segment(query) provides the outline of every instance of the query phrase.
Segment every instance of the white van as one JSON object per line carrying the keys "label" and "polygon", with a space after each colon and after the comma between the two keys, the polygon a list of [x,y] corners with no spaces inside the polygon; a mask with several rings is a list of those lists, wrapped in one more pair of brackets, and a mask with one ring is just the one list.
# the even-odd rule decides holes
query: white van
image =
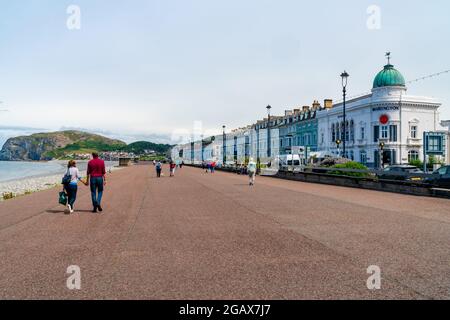
{"label": "white van", "polygon": [[300,155],[296,154],[288,154],[286,155],[279,155],[277,158],[280,170],[291,171],[301,171],[304,165],[304,159],[301,158]]}

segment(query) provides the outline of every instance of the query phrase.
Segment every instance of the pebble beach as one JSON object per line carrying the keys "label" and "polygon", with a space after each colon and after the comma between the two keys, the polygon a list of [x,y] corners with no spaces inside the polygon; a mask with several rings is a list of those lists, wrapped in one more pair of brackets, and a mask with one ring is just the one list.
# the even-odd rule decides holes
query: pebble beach
{"label": "pebble beach", "polygon": [[[57,174],[44,174],[37,176],[28,177],[4,182],[0,182],[0,201],[4,201],[3,195],[12,193],[13,197],[48,189],[58,186],[62,188],[61,184],[61,180],[64,173],[66,161],[58,161],[61,165],[61,173]],[[83,178],[85,178],[86,174],[87,161],[78,161],[77,164]],[[107,172],[111,172],[115,170],[119,169],[117,162],[106,162],[106,168]]]}

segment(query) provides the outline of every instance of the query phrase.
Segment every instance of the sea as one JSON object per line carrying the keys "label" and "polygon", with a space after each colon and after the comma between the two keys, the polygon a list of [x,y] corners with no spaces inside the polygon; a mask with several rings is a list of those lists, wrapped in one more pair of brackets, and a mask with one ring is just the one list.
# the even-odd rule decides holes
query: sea
{"label": "sea", "polygon": [[[27,178],[47,176],[59,174],[63,176],[67,167],[67,161],[56,161],[42,162],[27,162],[5,161],[0,161],[0,182],[4,182],[27,179]],[[77,166],[82,173],[86,170],[87,165],[87,161],[78,161]],[[114,162],[104,161],[107,168],[118,165],[118,162]]]}

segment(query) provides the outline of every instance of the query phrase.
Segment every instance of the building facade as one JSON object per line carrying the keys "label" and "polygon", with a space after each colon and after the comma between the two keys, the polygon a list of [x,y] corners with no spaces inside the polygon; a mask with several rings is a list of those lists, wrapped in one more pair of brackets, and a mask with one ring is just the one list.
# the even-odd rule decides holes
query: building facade
{"label": "building facade", "polygon": [[[397,164],[406,164],[416,160],[424,161],[423,148],[424,144],[423,137],[424,132],[450,131],[450,122],[440,123],[439,114],[440,102],[432,98],[408,95],[404,76],[389,63],[374,78],[371,93],[346,101],[346,123],[343,119],[344,107],[342,102],[333,105],[332,100],[326,99],[323,106],[316,101],[310,106],[285,111],[284,116],[272,116],[242,128],[226,133],[224,146],[223,135],[217,135],[205,145],[198,141],[176,146],[172,154],[176,159],[190,163],[200,163],[204,161],[214,161],[222,166],[225,152],[225,164],[246,164],[251,157],[262,164],[270,163],[279,155],[289,154],[301,147],[311,152],[345,157],[377,169],[382,165]],[[436,160],[450,162],[450,146],[446,146],[446,155]],[[446,143],[450,143],[450,139],[446,139]],[[345,154],[343,149],[345,140]]]}
{"label": "building facade", "polygon": [[[403,77],[400,72],[395,69],[393,65],[389,64],[375,77],[371,94],[346,101],[346,123],[344,127],[343,118],[343,102],[319,111],[317,116],[318,120],[319,150],[328,151],[337,156],[339,155],[359,162],[371,167],[380,167],[381,160],[384,164],[406,164],[413,160],[423,160],[423,132],[441,130],[438,110],[441,105],[438,101],[432,98],[407,95],[407,88]],[[346,150],[343,155],[343,144],[345,140]],[[341,142],[338,146],[337,142]]]}

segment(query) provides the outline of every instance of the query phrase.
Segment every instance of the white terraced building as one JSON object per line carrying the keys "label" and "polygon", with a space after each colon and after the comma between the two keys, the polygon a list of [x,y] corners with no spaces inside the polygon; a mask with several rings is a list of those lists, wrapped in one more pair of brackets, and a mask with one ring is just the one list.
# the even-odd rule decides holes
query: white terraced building
{"label": "white terraced building", "polygon": [[[318,123],[318,150],[327,151],[336,155],[339,153],[344,156],[372,167],[379,167],[381,159],[380,148],[380,142],[384,142],[383,160],[385,164],[406,164],[413,160],[423,160],[423,131],[439,131],[445,129],[440,125],[439,112],[440,102],[432,98],[408,95],[404,77],[389,63],[379,72],[374,81],[371,93],[346,102],[346,132],[344,132],[343,113],[343,102],[317,113]],[[346,139],[346,154],[342,154],[343,140]],[[338,149],[337,141],[341,142]]]}

